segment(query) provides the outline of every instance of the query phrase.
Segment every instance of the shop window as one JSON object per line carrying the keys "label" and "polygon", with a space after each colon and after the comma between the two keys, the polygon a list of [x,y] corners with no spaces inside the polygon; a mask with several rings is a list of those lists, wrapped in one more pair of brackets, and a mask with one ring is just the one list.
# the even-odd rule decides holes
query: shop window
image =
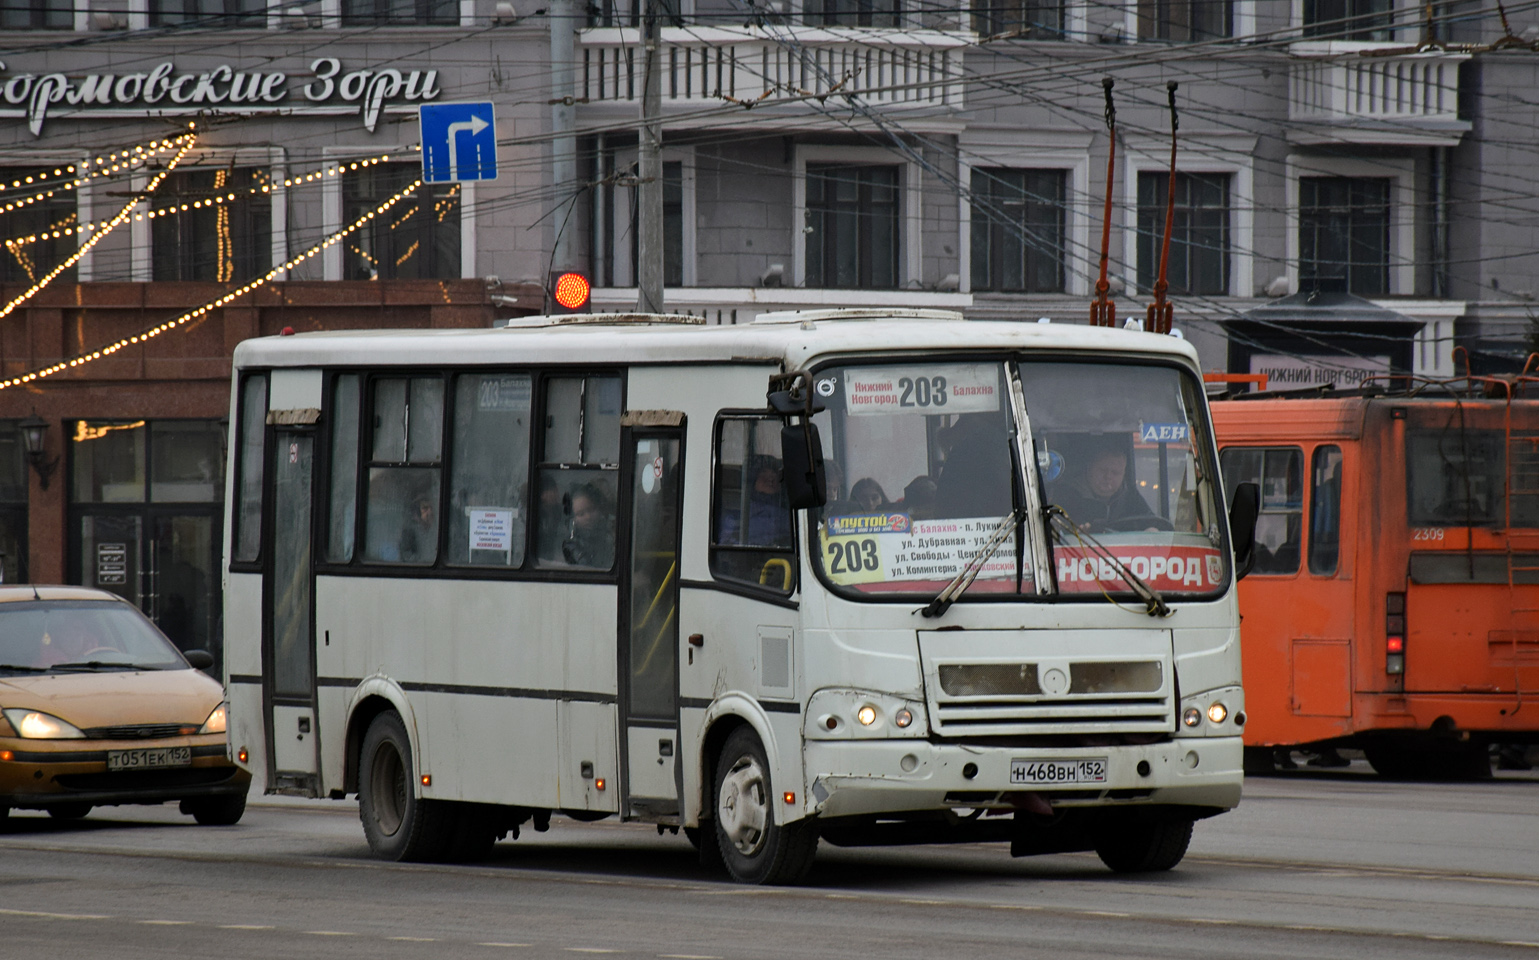
{"label": "shop window", "polygon": [[1304,0],[1304,34],[1309,39],[1387,42],[1393,40],[1392,29],[1394,0]]}
{"label": "shop window", "polygon": [[994,0],[974,9],[974,30],[982,36],[996,36],[1003,35],[1033,40],[1059,40],[1065,38],[1065,0]]}
{"label": "shop window", "polygon": [[811,25],[830,26],[896,28],[902,26],[902,6],[900,0],[815,0],[805,6],[807,22]]}
{"label": "shop window", "polygon": [[19,429],[14,421],[0,423],[0,582],[9,583],[26,581],[28,540],[27,532],[29,479],[24,444]]}
{"label": "shop window", "polygon": [[542,440],[543,458],[538,471],[539,500],[535,522],[538,540],[537,565],[548,568],[611,570],[615,555],[616,487],[622,400],[620,378],[612,376],[554,377],[545,380],[545,421]]}
{"label": "shop window", "polygon": [[442,25],[453,26],[459,24],[459,0],[342,0],[342,17],[344,26],[393,25]]}
{"label": "shop window", "polygon": [[[54,167],[0,167],[0,184],[6,204],[25,201],[24,205],[0,215],[0,237],[5,238],[4,251],[0,255],[0,283],[29,284],[39,280],[74,253],[78,246],[75,230],[78,224],[75,190],[63,187],[73,181],[74,175],[66,166]],[[72,267],[55,279],[58,284],[74,283],[75,271]]]}
{"label": "shop window", "polygon": [[763,587],[778,593],[790,593],[794,580],[794,518],[783,489],[783,466],[780,456],[780,421],[761,417],[730,417],[717,421],[710,563],[715,577]]}
{"label": "shop window", "polygon": [[[1176,173],[1176,194],[1167,278],[1170,293],[1185,295],[1228,295],[1229,289],[1230,237],[1230,176],[1225,174]],[[1149,171],[1138,174],[1138,287],[1146,292],[1154,289],[1162,251],[1170,173]]]}
{"label": "shop window", "polygon": [[72,441],[73,501],[79,503],[143,502],[146,498],[146,421],[75,421]]}
{"label": "shop window", "polygon": [[364,560],[394,563],[433,564],[438,554],[444,383],[439,377],[392,377],[373,381],[373,414],[368,468]]}
{"label": "shop window", "polygon": [[893,289],[898,284],[899,222],[899,166],[806,165],[806,286],[817,288]]}
{"label": "shop window", "polygon": [[528,518],[528,471],[533,378],[525,374],[477,374],[458,376],[455,390],[452,467],[450,473],[447,563],[514,568],[523,564]]}
{"label": "shop window", "polygon": [[8,0],[0,9],[0,29],[13,30],[45,29],[68,30],[74,28],[74,3],[61,0]]}
{"label": "shop window", "polygon": [[[224,430],[220,422],[203,420],[129,421],[80,421],[74,421],[72,439],[72,500],[77,503],[216,503],[223,498]],[[260,389],[246,388],[248,402]]]}
{"label": "shop window", "polygon": [[1362,296],[1388,295],[1391,179],[1385,178],[1306,177],[1299,179],[1300,211],[1300,287],[1305,291],[1346,292]]}
{"label": "shop window", "polygon": [[361,377],[355,373],[337,376],[333,384],[330,422],[329,499],[329,523],[326,552],[327,561],[346,563],[353,558],[356,522],[361,390]]}
{"label": "shop window", "polygon": [[1232,36],[1233,0],[1137,0],[1138,35],[1140,40],[1162,40],[1176,42],[1199,42]]}
{"label": "shop window", "polygon": [[1067,170],[974,168],[971,178],[972,200],[971,284],[973,291],[1063,292],[1065,273],[1065,201]]}
{"label": "shop window", "polygon": [[271,213],[270,194],[262,191],[272,185],[267,170],[255,168],[173,171],[150,198],[152,215],[153,278],[157,281],[208,281],[224,283],[243,283],[265,274],[271,267]]}
{"label": "shop window", "polygon": [[1309,556],[1309,571],[1318,575],[1335,575],[1339,563],[1342,480],[1342,456],[1340,448],[1334,445],[1316,447],[1312,457]]}
{"label": "shop window", "polygon": [[247,376],[242,382],[240,395],[237,479],[234,542],[234,559],[243,562],[255,561],[259,555],[261,533],[266,417],[268,406],[266,375]]}
{"label": "shop window", "polygon": [[1256,528],[1256,559],[1252,573],[1264,575],[1292,575],[1299,571],[1302,545],[1302,525],[1303,457],[1298,447],[1248,448],[1229,447],[1221,452],[1221,466],[1226,490],[1234,491],[1239,483],[1257,483],[1261,491],[1261,503]]}
{"label": "shop window", "polygon": [[[374,217],[345,241],[344,280],[453,279],[461,275],[460,210],[460,184],[420,185],[382,215]],[[422,168],[408,164],[387,164],[347,172],[343,176],[343,220],[349,224],[365,216],[420,177]]]}
{"label": "shop window", "polygon": [[149,0],[149,21],[152,26],[198,25],[203,26],[265,26],[267,7],[266,0]]}

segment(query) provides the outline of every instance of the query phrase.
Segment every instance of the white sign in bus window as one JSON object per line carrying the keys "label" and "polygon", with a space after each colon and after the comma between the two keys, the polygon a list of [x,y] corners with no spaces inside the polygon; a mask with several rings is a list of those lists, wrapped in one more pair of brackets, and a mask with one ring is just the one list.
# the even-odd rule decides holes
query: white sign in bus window
{"label": "white sign in bus window", "polygon": [[851,415],[890,415],[896,413],[949,414],[992,412],[999,410],[999,366],[995,364],[930,364],[880,368],[870,367],[850,368],[845,373],[846,411]]}
{"label": "white sign in bus window", "polygon": [[[1000,523],[1000,516],[935,520],[911,520],[906,514],[894,513],[830,518],[821,536],[824,570],[832,581],[843,586],[884,582],[945,582],[955,577],[989,540]],[[1013,530],[979,571],[979,580],[1013,578],[1017,572]]]}
{"label": "white sign in bus window", "polygon": [[517,514],[516,508],[489,507],[468,507],[467,511],[469,522],[469,546],[471,551],[492,551],[511,553],[513,520]]}
{"label": "white sign in bus window", "polygon": [[532,378],[528,376],[487,376],[482,378],[478,386],[478,405],[480,410],[523,412],[528,412],[531,408],[532,390]]}

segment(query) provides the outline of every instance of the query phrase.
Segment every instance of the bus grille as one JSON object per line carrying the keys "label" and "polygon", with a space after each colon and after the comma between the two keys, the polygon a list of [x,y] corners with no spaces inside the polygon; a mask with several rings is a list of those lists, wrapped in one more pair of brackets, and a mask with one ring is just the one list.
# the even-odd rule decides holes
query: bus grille
{"label": "bus grille", "polygon": [[1013,733],[1096,733],[1161,732],[1174,730],[1173,705],[1167,696],[1100,698],[1085,697],[1059,698],[964,700],[941,699],[936,702],[932,720],[935,731],[941,735],[997,735]]}

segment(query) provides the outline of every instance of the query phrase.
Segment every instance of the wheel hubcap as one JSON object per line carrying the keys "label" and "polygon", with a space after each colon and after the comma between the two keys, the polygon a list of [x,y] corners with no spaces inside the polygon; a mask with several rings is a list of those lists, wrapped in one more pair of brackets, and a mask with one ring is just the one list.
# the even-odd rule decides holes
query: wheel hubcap
{"label": "wheel hubcap", "polygon": [[406,805],[406,791],[407,787],[403,764],[399,754],[390,744],[381,744],[376,751],[372,767],[371,790],[375,819],[382,833],[388,836],[394,835],[400,828]]}
{"label": "wheel hubcap", "polygon": [[749,856],[755,854],[762,846],[769,815],[767,796],[767,778],[763,770],[752,756],[743,756],[736,761],[723,779],[719,793],[717,809],[718,822],[725,836],[742,855]]}

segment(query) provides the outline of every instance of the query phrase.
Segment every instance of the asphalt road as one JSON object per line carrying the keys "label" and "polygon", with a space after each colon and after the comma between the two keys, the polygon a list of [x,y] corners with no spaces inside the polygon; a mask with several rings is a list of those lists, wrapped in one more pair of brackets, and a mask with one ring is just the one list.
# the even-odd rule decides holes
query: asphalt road
{"label": "asphalt road", "polygon": [[74,824],[18,812],[0,826],[0,960],[169,958],[537,958],[591,954],[652,958],[1082,958],[1430,958],[1539,957],[1539,774],[1501,774],[1491,782],[1457,785],[1389,783],[1362,774],[1360,763],[1348,771],[1252,779],[1238,811],[1200,824],[1186,862],[1169,874],[1131,879],[1111,874],[1089,853],[1014,860],[998,845],[864,849],[822,848],[810,882],[796,888],[744,888],[702,873],[686,840],[635,825],[553,822],[551,831],[499,844],[491,861],[475,866],[396,865],[370,860],[351,802],[254,801],[241,825],[200,828],[171,808],[108,808]]}

